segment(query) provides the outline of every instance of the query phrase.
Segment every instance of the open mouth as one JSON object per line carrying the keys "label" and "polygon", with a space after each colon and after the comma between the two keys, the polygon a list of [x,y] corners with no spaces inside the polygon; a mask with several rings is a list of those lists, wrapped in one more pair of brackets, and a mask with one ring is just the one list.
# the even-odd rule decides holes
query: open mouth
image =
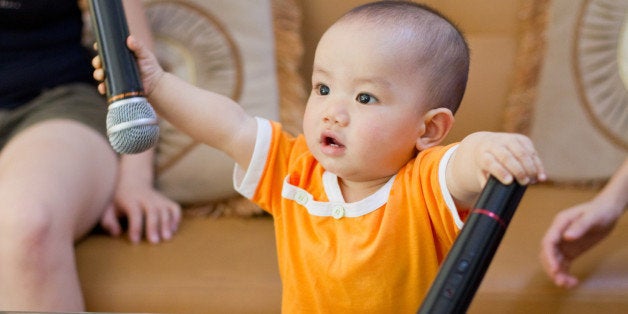
{"label": "open mouth", "polygon": [[343,148],[344,144],[337,139],[333,134],[328,134],[330,133],[326,132],[321,135],[321,139],[320,141],[322,145],[326,147],[337,148]]}
{"label": "open mouth", "polygon": [[344,146],[335,139],[336,138],[330,137],[324,137],[323,141],[324,145],[328,146],[337,147],[341,147]]}

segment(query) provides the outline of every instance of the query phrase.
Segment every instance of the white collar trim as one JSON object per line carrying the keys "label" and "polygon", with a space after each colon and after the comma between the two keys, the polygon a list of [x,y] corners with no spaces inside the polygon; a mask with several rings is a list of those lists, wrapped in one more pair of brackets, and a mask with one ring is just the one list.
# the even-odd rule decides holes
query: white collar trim
{"label": "white collar trim", "polygon": [[369,196],[359,201],[351,203],[346,203],[343,197],[338,183],[338,179],[335,174],[325,171],[323,175],[323,183],[324,189],[330,201],[328,202],[315,201],[310,193],[303,189],[289,183],[289,175],[284,181],[282,192],[282,196],[287,199],[292,200],[305,207],[310,214],[316,216],[331,217],[338,219],[345,217],[353,218],[363,216],[372,212],[383,206],[387,201],[396,175],[390,178],[388,182],[377,191]]}

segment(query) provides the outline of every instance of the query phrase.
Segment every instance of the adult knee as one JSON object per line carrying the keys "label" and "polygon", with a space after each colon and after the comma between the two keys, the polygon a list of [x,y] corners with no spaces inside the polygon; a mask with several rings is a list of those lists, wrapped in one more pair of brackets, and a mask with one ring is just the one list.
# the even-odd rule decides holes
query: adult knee
{"label": "adult knee", "polygon": [[35,203],[25,200],[19,205],[11,205],[4,202],[0,202],[0,214],[2,218],[0,222],[0,258],[7,262],[15,263],[21,267],[29,268],[36,267],[38,262],[44,262],[45,258],[54,248],[54,243],[57,242],[65,231],[55,225],[54,208],[47,208],[43,203]]}

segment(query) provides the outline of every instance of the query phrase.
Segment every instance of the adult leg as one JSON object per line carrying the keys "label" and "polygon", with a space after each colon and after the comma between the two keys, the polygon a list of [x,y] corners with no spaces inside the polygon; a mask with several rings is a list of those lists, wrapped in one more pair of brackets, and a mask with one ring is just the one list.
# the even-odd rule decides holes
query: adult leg
{"label": "adult leg", "polygon": [[90,230],[97,221],[112,195],[116,179],[117,159],[106,140],[93,129],[72,120],[51,120],[31,126],[15,136],[0,152],[0,309],[7,310],[83,311],[84,307],[74,256],[74,241]]}

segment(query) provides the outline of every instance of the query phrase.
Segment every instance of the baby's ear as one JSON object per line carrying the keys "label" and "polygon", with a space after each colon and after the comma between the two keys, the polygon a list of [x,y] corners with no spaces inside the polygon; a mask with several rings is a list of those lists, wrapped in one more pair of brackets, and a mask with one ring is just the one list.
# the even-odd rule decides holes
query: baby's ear
{"label": "baby's ear", "polygon": [[453,114],[449,109],[443,108],[436,108],[428,111],[424,116],[423,122],[424,124],[424,132],[417,140],[416,146],[419,151],[422,151],[426,149],[440,144],[447,135],[453,126],[454,122],[454,118]]}

